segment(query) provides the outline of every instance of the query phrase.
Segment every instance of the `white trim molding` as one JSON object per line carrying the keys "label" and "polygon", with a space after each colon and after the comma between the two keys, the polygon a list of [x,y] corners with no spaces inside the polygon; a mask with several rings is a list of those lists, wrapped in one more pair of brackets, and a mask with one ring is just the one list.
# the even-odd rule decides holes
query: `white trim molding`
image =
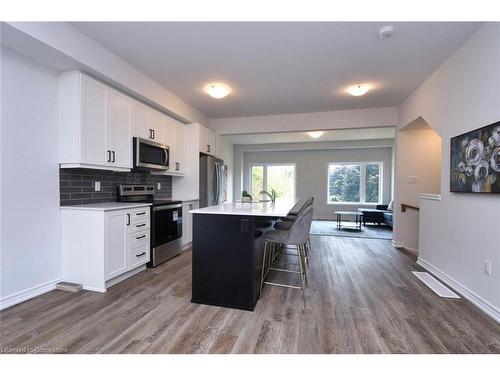
{"label": "white trim molding", "polygon": [[495,320],[500,323],[500,310],[481,297],[452,278],[420,257],[417,260],[417,264],[425,269],[446,284],[463,297],[472,303],[488,315]]}
{"label": "white trim molding", "polygon": [[440,201],[441,201],[441,195],[439,194],[424,193],[420,193],[419,195],[419,199],[433,200]]}
{"label": "white trim molding", "polygon": [[4,309],[17,304],[38,296],[53,290],[56,289],[56,284],[63,280],[60,278],[55,279],[38,285],[10,295],[2,298],[0,301],[0,310]]}
{"label": "white trim molding", "polygon": [[404,243],[402,242],[400,242],[393,240],[392,239],[391,244],[392,246],[396,248],[402,248],[404,247]]}

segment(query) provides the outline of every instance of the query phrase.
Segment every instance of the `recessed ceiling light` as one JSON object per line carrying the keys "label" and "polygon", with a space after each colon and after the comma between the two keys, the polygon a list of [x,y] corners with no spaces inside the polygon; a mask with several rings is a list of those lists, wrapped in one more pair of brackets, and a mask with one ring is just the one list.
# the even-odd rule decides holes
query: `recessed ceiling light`
{"label": "recessed ceiling light", "polygon": [[347,91],[352,95],[355,96],[361,96],[365,94],[369,91],[369,87],[367,85],[363,85],[360,84],[356,85],[349,87]]}
{"label": "recessed ceiling light", "polygon": [[381,39],[386,39],[390,37],[392,35],[394,31],[394,27],[390,25],[388,25],[379,29],[378,33],[378,37]]}
{"label": "recessed ceiling light", "polygon": [[210,96],[217,99],[221,99],[225,97],[231,93],[232,89],[227,85],[220,83],[212,83],[208,84],[204,87],[204,91]]}
{"label": "recessed ceiling light", "polygon": [[320,137],[325,133],[322,131],[312,131],[307,133],[310,137],[315,139]]}

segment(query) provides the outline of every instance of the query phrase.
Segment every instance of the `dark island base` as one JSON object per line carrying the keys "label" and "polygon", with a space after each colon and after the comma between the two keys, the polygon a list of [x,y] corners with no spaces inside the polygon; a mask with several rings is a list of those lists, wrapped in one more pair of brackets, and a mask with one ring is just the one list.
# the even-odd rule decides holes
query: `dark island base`
{"label": "dark island base", "polygon": [[262,235],[273,228],[275,220],[269,218],[249,216],[205,214],[193,214],[193,223],[192,303],[197,303],[253,311],[259,297],[263,249]]}

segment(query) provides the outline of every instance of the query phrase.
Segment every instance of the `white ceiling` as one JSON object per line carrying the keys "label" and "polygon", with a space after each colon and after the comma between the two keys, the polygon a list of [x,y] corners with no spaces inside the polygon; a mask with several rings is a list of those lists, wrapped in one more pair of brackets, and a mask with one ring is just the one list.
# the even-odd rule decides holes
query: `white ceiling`
{"label": "white ceiling", "polygon": [[379,128],[355,129],[348,129],[324,131],[324,134],[319,138],[313,139],[305,132],[293,132],[271,133],[248,134],[226,135],[221,137],[226,141],[233,144],[268,144],[308,142],[342,141],[363,140],[386,139],[393,139],[395,136],[395,129],[392,127]]}
{"label": "white ceiling", "polygon": [[[79,22],[71,24],[210,117],[218,118],[397,106],[415,89],[453,52],[479,27],[481,23],[453,22],[414,22],[392,23],[396,30],[391,38],[383,40],[377,38],[377,31],[386,22],[318,22],[314,23],[294,22],[226,22]],[[214,100],[201,91],[205,84],[212,81],[219,81],[229,84],[235,91],[226,99]],[[345,94],[345,88],[356,83],[371,83],[375,88],[363,97],[353,97]]]}

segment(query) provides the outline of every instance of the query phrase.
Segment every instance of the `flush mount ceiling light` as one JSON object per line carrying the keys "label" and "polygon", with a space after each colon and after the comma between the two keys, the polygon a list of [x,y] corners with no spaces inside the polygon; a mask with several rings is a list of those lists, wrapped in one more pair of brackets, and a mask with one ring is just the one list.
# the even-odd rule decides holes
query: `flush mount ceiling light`
{"label": "flush mount ceiling light", "polygon": [[322,131],[312,131],[307,133],[310,137],[315,139],[320,137],[325,133]]}
{"label": "flush mount ceiling light", "polygon": [[347,91],[353,96],[361,96],[365,94],[369,91],[369,86],[360,84],[356,85],[349,87]]}
{"label": "flush mount ceiling light", "polygon": [[394,31],[394,27],[390,25],[388,25],[379,29],[378,34],[378,38],[382,39],[386,39],[390,37],[393,33]]}
{"label": "flush mount ceiling light", "polygon": [[207,94],[213,98],[217,99],[221,99],[225,97],[231,93],[232,89],[227,85],[220,83],[210,83],[210,84],[205,85],[204,90]]}

